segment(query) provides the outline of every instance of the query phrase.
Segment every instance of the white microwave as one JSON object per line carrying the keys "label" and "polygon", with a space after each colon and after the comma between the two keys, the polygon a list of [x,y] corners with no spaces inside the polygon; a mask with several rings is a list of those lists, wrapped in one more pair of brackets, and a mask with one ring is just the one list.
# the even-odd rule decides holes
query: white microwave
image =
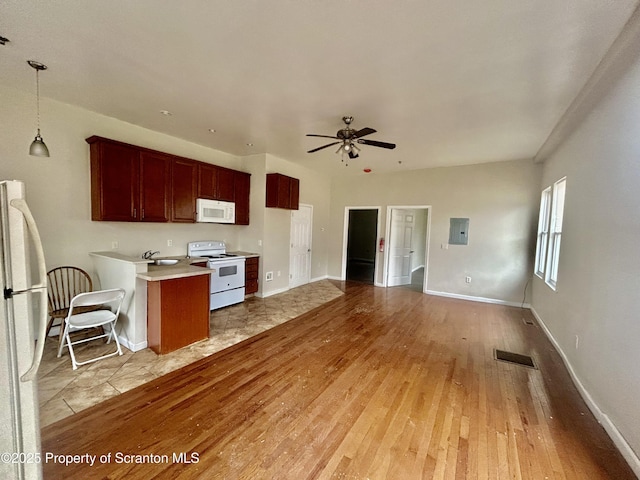
{"label": "white microwave", "polygon": [[198,198],[196,202],[196,222],[215,223],[235,223],[235,203],[229,202],[205,199]]}

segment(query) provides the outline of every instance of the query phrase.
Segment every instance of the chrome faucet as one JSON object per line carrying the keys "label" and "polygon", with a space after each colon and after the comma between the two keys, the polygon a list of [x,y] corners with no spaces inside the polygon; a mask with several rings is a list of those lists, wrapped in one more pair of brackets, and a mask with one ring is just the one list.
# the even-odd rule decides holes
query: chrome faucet
{"label": "chrome faucet", "polygon": [[151,259],[153,255],[160,253],[159,251],[154,251],[148,250],[142,254],[142,258],[147,260]]}

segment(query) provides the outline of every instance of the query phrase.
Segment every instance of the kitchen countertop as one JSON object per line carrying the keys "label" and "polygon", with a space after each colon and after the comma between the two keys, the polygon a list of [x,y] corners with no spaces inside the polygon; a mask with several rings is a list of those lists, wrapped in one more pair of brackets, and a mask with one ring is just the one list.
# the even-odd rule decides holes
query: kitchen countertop
{"label": "kitchen countertop", "polygon": [[257,253],[248,252],[242,251],[229,251],[228,254],[232,254],[240,256],[247,258],[257,257],[261,256]]}
{"label": "kitchen countertop", "polygon": [[211,269],[191,265],[192,263],[205,262],[207,259],[203,257],[198,257],[174,256],[158,257],[160,259],[175,259],[179,262],[174,265],[156,265],[152,262],[158,258],[154,258],[150,260],[126,255],[115,252],[107,251],[103,252],[90,252],[91,256],[107,258],[108,259],[140,266],[143,270],[146,264],[147,272],[139,271],[135,277],[148,281],[158,281],[202,275],[207,275],[211,273]]}
{"label": "kitchen countertop", "polygon": [[208,274],[212,273],[212,269],[196,266],[190,264],[206,261],[207,259],[202,257],[168,256],[166,257],[159,257],[156,259],[174,259],[179,261],[174,265],[154,265],[153,260],[147,260],[149,263],[147,272],[138,273],[136,277],[149,281],[159,281]]}
{"label": "kitchen countertop", "polygon": [[173,266],[159,266],[145,273],[138,273],[136,277],[149,281],[160,281],[202,275],[210,275],[213,269],[188,265],[177,264]]}
{"label": "kitchen countertop", "polygon": [[155,257],[151,259],[145,259],[122,254],[117,252],[109,251],[105,251],[103,252],[89,252],[90,256],[102,257],[118,261],[135,264],[146,264],[152,267],[161,267],[165,268],[168,266],[158,266],[154,265],[154,260],[161,259],[177,259],[179,263],[173,266],[189,265],[195,263],[208,261],[207,257],[188,257],[183,255],[175,256],[171,256]]}
{"label": "kitchen countertop", "polygon": [[105,251],[103,252],[90,252],[89,255],[91,256],[102,257],[118,261],[135,264],[147,264],[151,262],[145,259],[124,255],[120,253],[111,251]]}
{"label": "kitchen countertop", "polygon": [[[147,273],[138,273],[136,277],[149,281],[159,281],[200,275],[209,274],[215,269],[193,266],[190,264],[207,261],[207,257],[196,257],[175,256],[171,257],[157,257],[164,259],[178,259],[177,265],[154,265],[151,260],[143,260],[143,262],[149,262]],[[230,251],[229,253],[248,258],[259,257],[259,254],[250,252],[240,251]]]}
{"label": "kitchen countertop", "polygon": [[[121,262],[139,265],[147,264],[147,271],[137,273],[136,277],[148,281],[159,281],[209,274],[211,273],[211,269],[191,265],[190,264],[208,261],[206,257],[198,257],[174,256],[158,257],[150,260],[126,255],[117,252],[107,251],[102,252],[90,252],[92,256],[102,257]],[[260,257],[257,253],[241,251],[230,251],[229,253],[247,258]],[[156,265],[152,262],[156,259],[175,259],[179,262],[174,265]]]}

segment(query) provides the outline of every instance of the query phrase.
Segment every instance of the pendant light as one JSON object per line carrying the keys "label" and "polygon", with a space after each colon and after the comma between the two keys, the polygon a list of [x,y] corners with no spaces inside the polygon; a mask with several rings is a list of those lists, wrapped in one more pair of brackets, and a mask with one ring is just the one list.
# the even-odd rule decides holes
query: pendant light
{"label": "pendant light", "polygon": [[37,133],[29,149],[29,154],[33,156],[46,157],[50,157],[49,151],[40,134],[40,120],[39,97],[39,72],[47,69],[47,66],[41,63],[31,60],[27,61],[27,63],[36,70],[37,116]]}

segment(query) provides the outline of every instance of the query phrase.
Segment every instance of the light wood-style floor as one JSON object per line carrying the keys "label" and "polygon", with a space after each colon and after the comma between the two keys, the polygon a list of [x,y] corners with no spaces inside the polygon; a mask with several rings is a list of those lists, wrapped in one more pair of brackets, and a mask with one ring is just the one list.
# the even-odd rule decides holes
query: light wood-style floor
{"label": "light wood-style floor", "polygon": [[[533,320],[529,310],[436,297],[401,288],[386,289],[346,283],[346,294],[308,313],[43,429],[43,453],[97,456],[93,468],[83,463],[55,464],[51,459],[44,464],[45,479],[73,478],[147,479],[151,478],[260,479],[535,479],[634,479],[633,474],[575,390],[561,360],[537,325],[527,325],[524,320]],[[496,348],[533,356],[540,370],[496,361],[492,352]]]}

